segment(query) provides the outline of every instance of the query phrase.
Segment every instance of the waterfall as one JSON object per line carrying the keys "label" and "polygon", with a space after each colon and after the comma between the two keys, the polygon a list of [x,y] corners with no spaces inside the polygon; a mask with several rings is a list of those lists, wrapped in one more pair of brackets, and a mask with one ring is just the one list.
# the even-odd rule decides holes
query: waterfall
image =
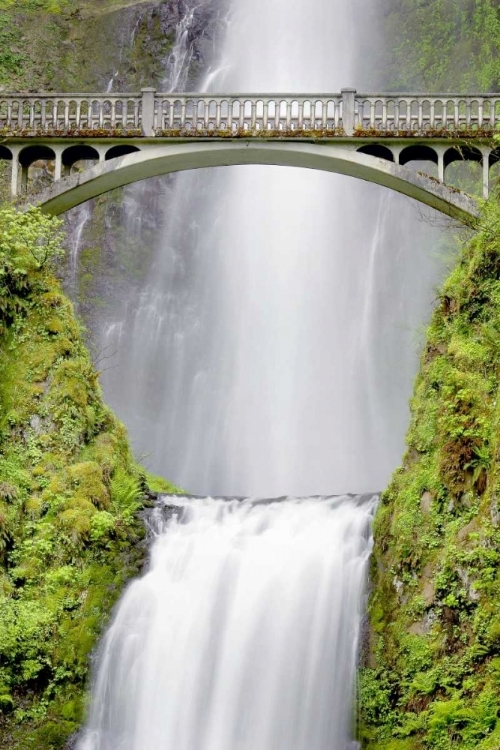
{"label": "waterfall", "polygon": [[[386,192],[334,175],[269,167],[238,167],[181,174],[164,182],[165,196],[154,260],[138,301],[127,300],[118,319],[105,326],[101,349],[118,351],[120,366],[103,374],[106,397],[129,427],[137,454],[149,456],[150,468],[201,494],[244,496],[294,495],[282,500],[166,499],[170,520],[158,523],[148,572],[127,589],[99,651],[89,718],[77,750],[345,750],[353,746],[352,708],[375,496],[367,495],[328,497],[333,492],[364,492],[383,487],[401,457],[411,383],[416,365],[415,331],[429,312],[437,265],[429,250],[436,240],[432,228],[420,224],[417,244],[411,203]],[[207,91],[333,92],[363,82],[354,58],[362,53],[363,2],[340,0],[227,0],[223,37],[202,86]],[[191,48],[190,31],[197,5],[187,2],[170,59],[168,90],[185,83]]]}
{"label": "waterfall", "polygon": [[376,497],[339,497],[273,501],[166,498],[166,502],[175,504],[170,521],[159,528],[152,548],[150,570],[127,589],[102,644],[88,725],[78,745],[78,750],[308,750],[346,750],[352,734],[352,703],[366,570],[371,547],[370,527]]}
{"label": "waterfall", "polygon": [[[105,374],[103,380],[106,396],[130,429],[138,456],[147,456],[148,467],[199,494],[262,495],[362,492],[384,487],[402,455],[408,416],[407,404],[416,367],[415,331],[429,315],[437,264],[428,249],[436,243],[432,230],[420,225],[416,242],[410,202],[348,178],[302,170],[267,167],[235,167],[177,175],[166,196],[154,261],[138,305],[129,305],[120,342],[106,339],[100,347],[119,350],[120,367]],[[363,80],[356,59],[361,60],[363,15],[357,2],[321,0],[313,6],[306,0],[231,0],[218,58],[202,87],[215,91],[334,92]],[[180,26],[174,59],[185,60],[191,8]]]}

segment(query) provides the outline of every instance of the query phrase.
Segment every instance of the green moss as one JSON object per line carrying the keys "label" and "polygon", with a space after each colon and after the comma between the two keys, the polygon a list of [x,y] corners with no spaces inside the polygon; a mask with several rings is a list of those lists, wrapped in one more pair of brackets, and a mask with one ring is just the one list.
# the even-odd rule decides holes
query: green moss
{"label": "green moss", "polygon": [[361,736],[366,748],[406,747],[417,748],[480,750],[499,747],[500,723],[499,659],[500,649],[500,511],[498,504],[500,484],[500,346],[500,212],[496,195],[484,208],[480,226],[463,248],[459,261],[438,295],[439,302],[430,325],[412,402],[412,416],[404,463],[383,495],[375,523],[375,549],[372,571],[374,592],[370,604],[371,633],[369,666],[361,672]]}
{"label": "green moss", "polygon": [[[137,574],[142,564],[144,528],[137,515],[148,496],[148,479],[132,458],[125,430],[103,403],[99,382],[68,300],[64,297],[51,268],[60,254],[60,224],[34,211],[22,215],[9,208],[0,209],[0,748],[17,750],[61,748],[82,721],[90,655],[128,578]],[[155,487],[175,491],[166,481],[154,480]]]}

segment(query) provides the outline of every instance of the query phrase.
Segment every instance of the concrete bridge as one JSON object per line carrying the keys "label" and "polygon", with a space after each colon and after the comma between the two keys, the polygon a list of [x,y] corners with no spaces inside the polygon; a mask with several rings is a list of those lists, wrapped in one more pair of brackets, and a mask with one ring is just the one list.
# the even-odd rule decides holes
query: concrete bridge
{"label": "concrete bridge", "polygon": [[[29,199],[48,213],[58,214],[110,190],[149,177],[195,168],[249,164],[263,164],[310,168],[354,176],[395,190],[464,222],[478,215],[476,199],[445,183],[447,170],[453,162],[470,161],[481,165],[482,194],[489,195],[491,167],[500,159],[493,137],[500,124],[500,94],[451,95],[399,94],[359,94],[350,88],[332,95],[262,95],[161,94],[149,88],[138,94],[24,94],[0,95],[0,158],[11,162],[11,192],[13,197],[31,193]],[[29,183],[32,165],[49,164],[50,184],[35,193]],[[425,162],[425,171],[417,171]]]}

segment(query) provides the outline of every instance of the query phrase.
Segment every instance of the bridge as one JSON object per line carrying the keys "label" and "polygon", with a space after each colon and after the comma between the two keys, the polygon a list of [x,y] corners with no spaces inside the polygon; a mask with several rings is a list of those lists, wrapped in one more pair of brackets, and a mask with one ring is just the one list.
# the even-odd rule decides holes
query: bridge
{"label": "bridge", "polygon": [[[482,195],[488,197],[492,180],[490,168],[500,160],[500,155],[493,138],[500,124],[500,94],[361,94],[346,88],[340,94],[262,95],[163,94],[147,88],[136,94],[0,94],[0,158],[11,163],[10,195],[40,205],[45,213],[58,214],[112,189],[149,177],[190,169],[247,164],[263,164],[309,168],[354,176],[395,190],[461,221],[471,221],[479,212],[477,200],[446,182],[448,166],[456,162],[470,161],[481,165]],[[45,165],[49,183],[37,192],[31,182],[32,166]]]}

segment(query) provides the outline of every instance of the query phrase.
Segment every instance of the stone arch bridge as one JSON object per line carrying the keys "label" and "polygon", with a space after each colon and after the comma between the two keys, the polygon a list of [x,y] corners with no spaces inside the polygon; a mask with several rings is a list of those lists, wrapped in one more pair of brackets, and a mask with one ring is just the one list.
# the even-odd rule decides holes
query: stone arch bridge
{"label": "stone arch bridge", "polygon": [[[447,183],[447,170],[453,162],[475,162],[483,197],[489,196],[492,168],[500,159],[494,136],[500,123],[500,94],[453,95],[449,94],[359,94],[350,88],[333,95],[261,95],[161,94],[150,88],[138,94],[0,94],[0,159],[11,162],[11,195],[40,206],[45,213],[58,214],[107,191],[145,178],[189,169],[246,164],[263,164],[310,168],[353,176],[393,189],[461,221],[470,222],[480,211],[476,199]],[[45,180],[32,180],[33,166],[45,166]]]}

